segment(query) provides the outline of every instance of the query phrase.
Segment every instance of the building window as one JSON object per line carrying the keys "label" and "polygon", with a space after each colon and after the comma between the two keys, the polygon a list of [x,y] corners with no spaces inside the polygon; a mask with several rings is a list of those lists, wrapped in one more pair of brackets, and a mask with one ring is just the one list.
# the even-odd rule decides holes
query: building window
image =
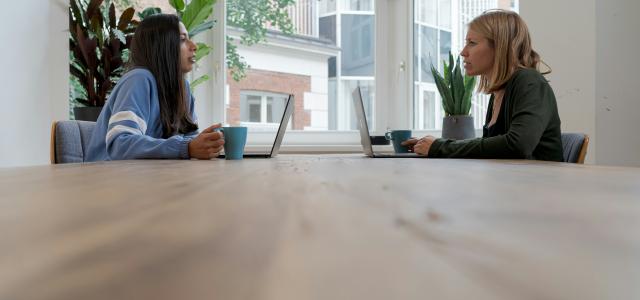
{"label": "building window", "polygon": [[279,124],[281,117],[283,113],[288,95],[265,92],[257,91],[242,91],[240,95],[241,100],[240,109],[240,122],[243,123],[272,124]]}

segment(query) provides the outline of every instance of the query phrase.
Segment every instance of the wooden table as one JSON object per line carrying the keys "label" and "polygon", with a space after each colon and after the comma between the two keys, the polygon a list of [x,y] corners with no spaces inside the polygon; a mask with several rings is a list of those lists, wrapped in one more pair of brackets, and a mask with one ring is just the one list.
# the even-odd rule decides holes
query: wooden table
{"label": "wooden table", "polygon": [[137,161],[0,169],[0,299],[226,299],[640,299],[640,169],[519,161],[399,159],[369,159],[358,155],[282,156],[272,159],[235,161]]}

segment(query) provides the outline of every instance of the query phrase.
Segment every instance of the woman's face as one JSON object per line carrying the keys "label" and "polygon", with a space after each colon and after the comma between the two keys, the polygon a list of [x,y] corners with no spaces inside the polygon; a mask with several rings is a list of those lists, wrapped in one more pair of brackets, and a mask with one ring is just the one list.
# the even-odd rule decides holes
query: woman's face
{"label": "woman's face", "polygon": [[494,50],[488,39],[487,39],[469,28],[466,38],[466,44],[461,53],[464,58],[464,66],[467,75],[471,76],[484,75],[490,75],[494,64]]}
{"label": "woman's face", "polygon": [[189,39],[189,36],[185,26],[182,22],[179,23],[180,37],[181,42],[180,45],[180,64],[182,73],[187,73],[191,71],[195,62],[195,54],[197,47],[195,43]]}

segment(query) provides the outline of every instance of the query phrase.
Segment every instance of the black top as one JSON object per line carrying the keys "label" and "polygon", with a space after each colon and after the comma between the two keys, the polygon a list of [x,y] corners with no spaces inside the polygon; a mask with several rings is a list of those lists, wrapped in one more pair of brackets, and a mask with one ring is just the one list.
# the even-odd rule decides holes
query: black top
{"label": "black top", "polygon": [[[428,156],[439,158],[483,158],[506,159],[529,159],[555,161],[563,161],[560,124],[556,101],[553,91],[546,80],[536,69],[521,69],[516,71],[506,85],[500,114],[493,126],[489,127],[485,125],[482,138],[460,140],[436,139],[429,150]],[[486,117],[486,125],[490,122],[492,117],[493,99],[492,95]]]}

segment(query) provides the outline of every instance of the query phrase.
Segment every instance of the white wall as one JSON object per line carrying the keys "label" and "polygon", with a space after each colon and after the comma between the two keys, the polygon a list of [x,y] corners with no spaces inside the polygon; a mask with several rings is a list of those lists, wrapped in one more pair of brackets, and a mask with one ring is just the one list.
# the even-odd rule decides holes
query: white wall
{"label": "white wall", "polygon": [[639,54],[640,48],[638,29],[640,29],[640,0],[608,0],[606,1],[596,1],[596,83],[595,100],[596,118],[595,122],[598,139],[596,150],[598,154],[597,163],[603,164],[640,166],[640,91],[640,81],[638,73],[640,66]]}
{"label": "white wall", "polygon": [[640,11],[640,2],[636,0],[567,0],[563,1],[547,0],[527,1],[521,0],[520,12],[531,30],[534,46],[553,70],[552,74],[548,77],[557,97],[563,131],[586,132],[591,138],[587,156],[587,163],[614,165],[640,166],[640,119],[637,115],[640,110],[640,96],[635,90],[640,84],[637,72],[640,68],[640,61],[636,58],[640,44],[637,31],[640,26],[640,19],[636,16]]}
{"label": "white wall", "polygon": [[593,163],[597,161],[597,138],[595,123],[595,96],[596,70],[595,61],[596,57],[595,46],[596,42],[595,29],[595,0],[567,0],[563,1],[549,0],[542,0],[532,1],[520,0],[520,13],[530,29],[534,48],[552,69],[552,73],[547,76],[556,96],[563,132],[583,132],[589,135],[591,140],[588,150],[587,163]]}
{"label": "white wall", "polygon": [[0,167],[42,164],[49,163],[50,126],[53,119],[67,118],[68,104],[68,43],[66,30],[68,23],[65,1],[51,0],[31,0],[27,1],[15,1],[0,11],[0,39],[2,43],[0,50],[0,65],[3,69],[0,75],[0,86],[2,91],[0,117]]}

